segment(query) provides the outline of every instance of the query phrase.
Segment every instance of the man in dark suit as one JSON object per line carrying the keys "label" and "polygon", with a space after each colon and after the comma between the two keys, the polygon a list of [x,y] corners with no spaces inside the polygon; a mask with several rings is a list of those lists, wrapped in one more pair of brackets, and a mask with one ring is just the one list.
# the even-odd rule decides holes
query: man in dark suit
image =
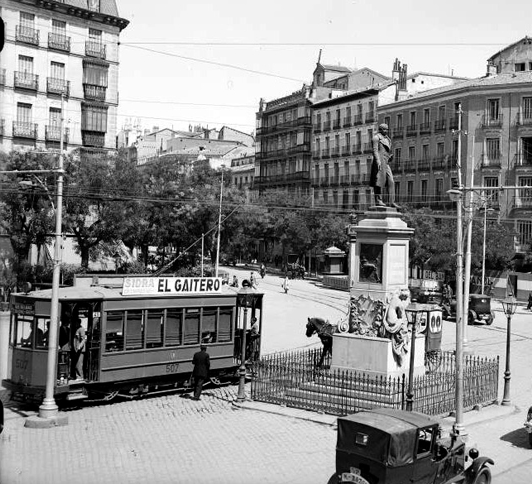
{"label": "man in dark suit", "polygon": [[194,366],[192,376],[194,380],[194,400],[200,400],[200,396],[202,391],[203,384],[208,377],[210,368],[210,357],[206,350],[207,349],[205,345],[200,345],[200,351],[194,354],[192,362]]}
{"label": "man in dark suit", "polygon": [[383,190],[386,189],[390,207],[400,208],[395,202],[394,179],[390,164],[393,158],[391,140],[388,134],[388,124],[380,124],[378,128],[379,132],[374,136],[372,141],[373,147],[373,161],[371,169],[370,186],[374,188],[375,198],[375,204],[378,206],[387,206],[382,197]]}

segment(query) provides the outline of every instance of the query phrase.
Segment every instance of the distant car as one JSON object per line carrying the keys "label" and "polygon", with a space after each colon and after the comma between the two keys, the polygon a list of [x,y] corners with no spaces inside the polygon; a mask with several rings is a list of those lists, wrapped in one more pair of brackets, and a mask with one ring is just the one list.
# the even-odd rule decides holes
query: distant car
{"label": "distant car", "polygon": [[442,298],[442,293],[438,283],[436,280],[428,279],[421,280],[421,281],[419,286],[412,286],[409,288],[411,293],[411,300],[414,302],[418,302],[423,304],[428,303],[440,303]]}
{"label": "distant car", "polygon": [[[491,309],[491,297],[486,295],[472,294],[469,299],[468,316],[468,324],[470,325],[478,323],[490,325],[494,322],[494,313]],[[446,300],[442,302],[443,319],[456,318],[456,299],[452,298],[451,300]]]}
{"label": "distant car", "polygon": [[329,483],[385,484],[402,484],[406,483],[427,484],[448,484],[452,483],[471,484],[489,484],[491,480],[491,470],[489,466],[494,464],[493,460],[487,457],[480,457],[477,449],[471,448],[467,455],[464,442],[457,436],[441,438],[441,429],[437,420],[421,413],[385,408],[379,408],[338,418],[336,456],[336,473],[330,478]]}

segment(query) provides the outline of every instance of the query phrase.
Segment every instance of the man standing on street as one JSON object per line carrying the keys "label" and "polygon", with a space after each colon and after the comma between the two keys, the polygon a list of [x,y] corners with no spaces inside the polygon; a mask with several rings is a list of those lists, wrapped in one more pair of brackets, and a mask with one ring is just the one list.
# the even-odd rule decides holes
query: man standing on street
{"label": "man standing on street", "polygon": [[205,345],[200,345],[200,351],[194,354],[192,362],[194,366],[192,376],[194,380],[194,400],[200,400],[200,396],[202,391],[203,384],[208,377],[210,366],[210,357],[206,350],[207,349]]}
{"label": "man standing on street", "polygon": [[375,196],[375,205],[384,207],[387,205],[383,200],[383,190],[386,189],[389,206],[400,208],[395,202],[395,194],[393,173],[389,164],[393,158],[391,140],[388,134],[388,124],[380,124],[378,128],[378,133],[374,136],[372,141],[373,149],[373,161],[371,169],[370,184],[373,187]]}
{"label": "man standing on street", "polygon": [[81,323],[81,321],[78,317],[75,321],[72,354],[72,362],[74,371],[74,375],[75,380],[83,380],[84,376],[83,368],[84,366],[84,356],[86,349],[86,335],[85,330]]}

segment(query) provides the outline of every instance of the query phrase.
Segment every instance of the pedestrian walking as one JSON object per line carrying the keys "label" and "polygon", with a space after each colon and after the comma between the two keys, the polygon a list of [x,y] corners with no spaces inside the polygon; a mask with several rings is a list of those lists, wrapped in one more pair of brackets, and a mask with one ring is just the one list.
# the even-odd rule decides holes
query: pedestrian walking
{"label": "pedestrian walking", "polygon": [[255,277],[253,272],[251,272],[250,279],[250,284],[252,288],[256,289],[258,285],[258,283]]}
{"label": "pedestrian walking", "polygon": [[531,310],[532,308],[532,291],[529,293],[528,300],[527,310]]}
{"label": "pedestrian walking", "polygon": [[287,275],[286,274],[283,282],[282,285],[283,291],[284,289],[285,294],[288,293],[289,287],[289,279]]}
{"label": "pedestrian walking", "polygon": [[200,351],[194,354],[192,362],[194,366],[192,375],[194,382],[194,400],[200,400],[200,398],[204,382],[207,380],[209,374],[210,366],[210,357],[206,350],[208,349],[203,343],[200,347]]}

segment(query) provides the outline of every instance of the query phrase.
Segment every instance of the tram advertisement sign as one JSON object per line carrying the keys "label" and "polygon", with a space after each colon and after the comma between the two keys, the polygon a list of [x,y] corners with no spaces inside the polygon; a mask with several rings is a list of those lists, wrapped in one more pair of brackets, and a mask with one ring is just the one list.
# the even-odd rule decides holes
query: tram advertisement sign
{"label": "tram advertisement sign", "polygon": [[126,277],[123,282],[122,295],[169,295],[173,294],[182,295],[205,294],[220,294],[222,291],[222,278],[212,277]]}

